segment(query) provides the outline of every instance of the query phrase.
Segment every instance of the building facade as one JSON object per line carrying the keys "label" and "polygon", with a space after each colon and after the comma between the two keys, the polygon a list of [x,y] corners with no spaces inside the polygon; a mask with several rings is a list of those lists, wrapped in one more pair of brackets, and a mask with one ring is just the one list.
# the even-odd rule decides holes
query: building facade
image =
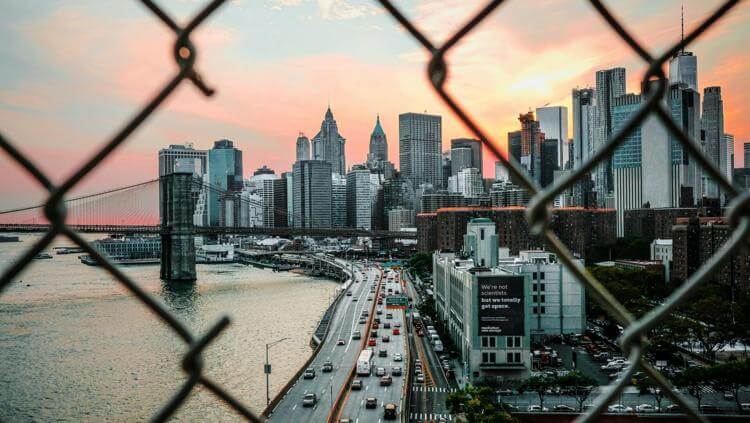
{"label": "building facade", "polygon": [[479,140],[466,138],[451,139],[451,160],[453,160],[453,150],[461,148],[469,148],[471,151],[469,163],[463,164],[457,168],[452,165],[452,174],[456,174],[460,170],[464,168],[475,168],[479,170],[480,176],[483,175],[483,163],[482,142]]}
{"label": "building facade", "polygon": [[413,186],[417,187],[424,183],[430,184],[437,189],[443,187],[442,166],[442,125],[441,116],[415,113],[399,114],[399,154],[401,173],[404,178],[411,180]]}
{"label": "building facade", "polygon": [[369,169],[364,165],[354,165],[351,170],[347,173],[346,182],[347,202],[346,200],[347,224],[348,227],[364,229],[372,229],[372,211],[373,209],[371,188],[372,190],[371,175]]}
{"label": "building facade", "polygon": [[[601,148],[610,137],[613,131],[613,112],[614,100],[626,94],[626,70],[622,67],[596,71],[596,96],[597,118],[594,145],[594,150]],[[597,166],[594,180],[598,199],[601,205],[606,204],[606,199],[614,189],[611,160],[607,159]]]}
{"label": "building facade", "polygon": [[[724,129],[723,102],[721,92],[721,87],[715,86],[704,88],[701,123],[705,141],[705,153],[710,160],[718,167],[722,174],[726,174],[727,170],[727,162],[726,145],[724,137]],[[704,195],[711,198],[719,198],[720,193],[718,185],[705,174],[703,175]]]}
{"label": "building facade", "polygon": [[311,157],[310,152],[310,142],[307,136],[300,131],[296,141],[296,161],[310,160]]}
{"label": "building facade", "polygon": [[208,181],[209,187],[207,194],[208,200],[208,224],[211,226],[218,226],[220,218],[220,197],[224,191],[232,191],[237,192],[242,190],[243,186],[243,174],[242,153],[239,149],[235,148],[232,141],[224,139],[215,142],[213,148],[208,151],[208,173],[209,177]]}
{"label": "building facade", "polygon": [[331,210],[331,226],[337,228],[342,228],[347,226],[347,182],[345,176],[333,173],[332,176],[332,187]]}
{"label": "building facade", "polygon": [[387,162],[388,160],[388,152],[386,135],[380,123],[379,114],[376,119],[376,123],[370,137],[368,161]]}
{"label": "building facade", "polygon": [[570,158],[568,148],[568,111],[567,107],[561,106],[549,106],[536,108],[536,117],[539,122],[540,130],[544,135],[546,140],[556,140],[556,156],[557,160],[556,165],[559,169],[565,168]]}
{"label": "building facade", "polygon": [[330,163],[322,160],[297,161],[293,167],[293,193],[294,227],[303,228],[327,228],[332,227],[332,167]]}
{"label": "building facade", "polygon": [[328,107],[321,125],[320,131],[312,138],[312,159],[325,161],[331,164],[332,173],[342,175],[346,174],[345,153],[345,138],[339,134],[337,123],[333,116],[330,107]]}

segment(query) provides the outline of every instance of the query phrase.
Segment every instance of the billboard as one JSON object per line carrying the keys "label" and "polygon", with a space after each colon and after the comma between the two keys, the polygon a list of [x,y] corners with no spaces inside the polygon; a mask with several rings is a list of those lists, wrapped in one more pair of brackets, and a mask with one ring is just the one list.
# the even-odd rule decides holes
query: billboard
{"label": "billboard", "polygon": [[480,276],[477,281],[478,331],[478,336],[524,336],[524,277],[517,275],[496,276]]}

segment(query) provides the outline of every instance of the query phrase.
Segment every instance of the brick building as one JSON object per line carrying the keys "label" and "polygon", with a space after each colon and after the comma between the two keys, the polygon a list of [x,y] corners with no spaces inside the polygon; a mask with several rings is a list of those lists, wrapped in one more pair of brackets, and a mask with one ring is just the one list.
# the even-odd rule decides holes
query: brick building
{"label": "brick building", "polygon": [[688,218],[698,216],[698,208],[678,208],[643,208],[624,210],[624,235],[645,238],[649,240],[658,239],[673,239],[672,228],[675,224],[677,218]]}
{"label": "brick building", "polygon": [[[513,256],[524,250],[539,248],[545,246],[541,239],[532,236],[526,218],[526,207],[495,207],[489,208],[463,207],[441,208],[435,213],[417,215],[418,251],[431,251],[456,252],[462,249],[467,222],[475,218],[488,218],[495,222],[500,247],[507,247]],[[588,249],[595,246],[615,242],[615,211],[611,209],[587,209],[572,207],[553,209],[550,227],[574,253],[585,257]]]}
{"label": "brick building", "polygon": [[[679,218],[673,228],[673,268],[672,279],[681,282],[686,280],[722,246],[731,235],[733,231],[724,217],[711,217],[697,218]],[[750,249],[746,246],[736,251],[713,275],[714,281],[727,286],[734,286],[744,290],[750,289]]]}

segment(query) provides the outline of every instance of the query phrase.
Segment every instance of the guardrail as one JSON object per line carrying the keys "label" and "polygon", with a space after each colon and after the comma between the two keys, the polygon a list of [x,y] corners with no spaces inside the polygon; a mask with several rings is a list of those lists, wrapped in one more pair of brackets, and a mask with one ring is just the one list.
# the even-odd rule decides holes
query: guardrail
{"label": "guardrail", "polygon": [[[326,338],[330,325],[326,325],[325,333],[323,335],[322,339],[314,346],[313,351],[310,356],[297,371],[274,397],[265,408],[261,414],[261,416],[267,419],[272,415],[279,402],[286,396],[289,391],[299,379],[303,372],[307,369],[317,356],[323,346],[323,341]],[[327,310],[326,313],[330,310],[335,310],[346,289],[341,289],[335,300],[331,304]],[[349,279],[345,283],[345,287],[350,284],[354,275],[344,267],[337,263],[335,264],[339,266],[349,275]],[[312,336],[315,337],[315,332]],[[318,327],[320,327],[320,321]]]}

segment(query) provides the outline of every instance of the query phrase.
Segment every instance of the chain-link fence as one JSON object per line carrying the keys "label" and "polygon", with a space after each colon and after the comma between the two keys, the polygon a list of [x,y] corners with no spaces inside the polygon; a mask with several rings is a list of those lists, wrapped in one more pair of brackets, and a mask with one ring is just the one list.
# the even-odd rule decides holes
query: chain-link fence
{"label": "chain-link fence", "polygon": [[[647,344],[646,333],[682,304],[737,248],[748,241],[750,233],[750,193],[740,195],[712,161],[703,154],[701,147],[673,122],[670,114],[660,102],[669,84],[662,68],[669,58],[692,42],[736,6],[739,0],[726,1],[693,31],[661,55],[653,56],[633,38],[599,0],[590,0],[591,5],[616,34],[642,58],[647,67],[641,83],[645,100],[635,115],[586,161],[565,177],[543,190],[513,161],[502,154],[496,141],[484,132],[458,100],[444,88],[448,70],[446,53],[502,4],[502,0],[491,1],[440,46],[432,43],[390,0],[378,0],[382,5],[431,55],[427,70],[428,77],[436,92],[458,118],[493,154],[533,197],[528,210],[528,220],[535,234],[542,236],[564,264],[625,329],[620,342],[631,363],[622,376],[606,389],[596,401],[592,410],[582,417],[581,421],[591,421],[601,414],[609,402],[621,393],[634,372],[638,367],[661,386],[672,400],[681,405],[692,421],[705,421],[692,404],[685,400],[656,369],[643,359]],[[588,272],[573,261],[571,253],[549,228],[549,208],[555,197],[567,190],[604,160],[608,158],[633,130],[649,116],[655,116],[732,200],[728,217],[734,231],[723,247],[661,305],[656,307],[640,319],[636,319]],[[179,69],[174,77],[129,121],[68,179],[57,186],[28,158],[0,133],[0,147],[50,193],[43,209],[51,229],[40,239],[0,277],[0,293],[43,250],[59,235],[65,236],[78,245],[184,340],[188,348],[181,361],[187,378],[183,385],[153,417],[155,421],[165,421],[181,406],[196,385],[201,384],[250,421],[260,421],[252,412],[215,382],[204,376],[201,353],[230,322],[227,317],[221,318],[204,336],[197,336],[96,250],[84,239],[67,226],[64,196],[128,138],[175,89],[184,80],[188,80],[206,96],[214,94],[194,68],[197,51],[190,40],[191,33],[226,0],[212,0],[183,28],[151,0],[140,1],[176,34],[173,55]]]}
{"label": "chain-link fence", "polygon": [[[436,92],[454,114],[492,153],[508,169],[509,173],[532,197],[527,213],[527,218],[534,234],[542,236],[546,243],[558,256],[560,260],[584,285],[592,296],[626,329],[619,342],[630,362],[620,378],[607,387],[596,400],[592,409],[579,419],[584,422],[596,419],[613,399],[621,393],[638,368],[664,389],[665,393],[685,410],[690,420],[705,421],[704,417],[670,385],[666,378],[644,359],[644,352],[647,346],[646,334],[678,307],[727,260],[733,251],[750,240],[750,192],[740,195],[712,161],[705,156],[700,146],[675,124],[670,113],[661,102],[669,85],[662,68],[671,57],[696,39],[738,4],[739,0],[726,1],[696,28],[679,42],[660,55],[654,56],[641,46],[599,0],[589,0],[595,10],[611,28],[648,66],[641,83],[644,101],[638,111],[587,160],[566,176],[544,189],[540,188],[517,163],[502,154],[495,139],[482,130],[469,111],[463,107],[459,99],[446,90],[445,83],[449,68],[446,58],[447,53],[502,4],[502,0],[490,1],[441,45],[435,44],[389,0],[378,0],[384,7],[431,55],[427,68],[427,76]],[[733,199],[729,206],[729,222],[735,230],[723,247],[664,302],[638,320],[583,267],[576,264],[570,251],[549,228],[550,216],[549,209],[555,198],[567,190],[610,156],[648,116],[655,116],[728,196]],[[649,183],[668,183],[665,181],[649,181]]]}

